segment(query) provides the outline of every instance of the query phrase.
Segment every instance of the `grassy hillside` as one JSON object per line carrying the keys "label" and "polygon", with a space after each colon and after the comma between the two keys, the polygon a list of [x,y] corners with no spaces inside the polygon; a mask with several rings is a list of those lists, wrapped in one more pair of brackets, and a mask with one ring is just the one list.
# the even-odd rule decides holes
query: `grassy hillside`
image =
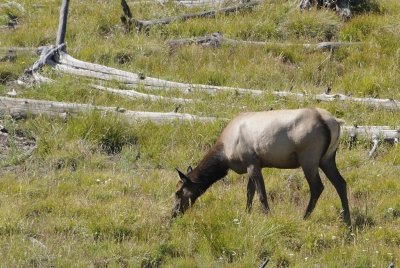
{"label": "grassy hillside", "polygon": [[[198,92],[185,95],[176,91],[155,93],[165,96],[193,98],[198,102],[181,105],[179,112],[222,118],[213,124],[173,122],[163,125],[143,121],[132,125],[117,117],[94,112],[66,120],[41,116],[15,121],[8,114],[0,113],[0,122],[10,133],[0,135],[0,267],[257,267],[266,256],[271,259],[267,267],[386,267],[392,262],[398,266],[400,255],[400,147],[381,144],[376,158],[367,158],[370,142],[361,140],[351,150],[346,139],[342,140],[338,154],[338,166],[348,183],[350,204],[354,229],[350,233],[340,220],[340,201],[331,184],[323,177],[325,189],[311,219],[303,221],[302,216],[309,198],[308,184],[299,170],[263,170],[272,213],[267,216],[263,214],[257,199],[252,214],[245,213],[247,177],[229,173],[226,179],[215,184],[186,214],[175,221],[170,219],[177,176],[175,166],[185,171],[188,164],[195,165],[213,144],[228,119],[243,111],[306,107],[321,107],[346,120],[347,124],[399,126],[400,113],[347,102],[320,103],[315,101],[273,97],[272,91],[292,88],[292,92],[321,93],[330,85],[333,93],[343,93],[358,97],[400,98],[400,4],[399,0],[357,1],[351,20],[343,22],[332,11],[316,8],[306,12],[299,12],[294,0],[271,0],[252,10],[208,19],[198,19],[152,28],[148,35],[133,33],[125,34],[119,19],[122,11],[118,1],[71,1],[66,41],[68,53],[76,58],[168,80],[259,89],[266,92],[261,97],[241,96],[234,93],[221,93],[214,96]],[[91,80],[58,73],[46,66],[43,75],[55,79],[54,83],[25,88],[10,83],[38,58],[27,52],[18,54],[15,61],[0,63],[0,96],[15,88],[19,97],[123,107],[132,110],[171,112],[178,106],[175,102],[130,100],[90,88]],[[39,2],[20,0],[20,7],[9,1],[0,10],[0,24],[5,24],[14,16],[18,17],[19,26],[14,30],[0,29],[0,47],[35,47],[55,43],[60,1],[48,0]],[[358,46],[344,47],[332,53],[306,50],[300,46],[224,46],[217,48],[189,46],[171,50],[165,42],[171,39],[201,36],[218,31],[233,39],[298,43],[315,43],[329,40],[361,42]],[[178,7],[173,4],[135,4],[129,1],[134,17],[142,19],[157,18],[201,10]],[[34,140],[37,146],[31,155],[27,155]],[[122,86],[113,82],[114,87]]]}

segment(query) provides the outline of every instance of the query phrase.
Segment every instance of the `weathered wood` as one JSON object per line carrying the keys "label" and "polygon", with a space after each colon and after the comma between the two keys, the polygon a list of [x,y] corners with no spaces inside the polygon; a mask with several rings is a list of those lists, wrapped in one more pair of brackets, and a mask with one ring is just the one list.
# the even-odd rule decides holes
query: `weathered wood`
{"label": "weathered wood", "polygon": [[397,144],[399,140],[400,136],[400,127],[397,127],[397,129],[392,129],[387,126],[342,126],[341,129],[342,133],[350,137],[350,146],[352,146],[354,142],[357,138],[368,139],[372,141],[372,147],[368,154],[370,158],[374,156],[378,147],[379,143],[382,141],[388,142],[393,144]]}
{"label": "weathered wood", "polygon": [[214,17],[218,14],[228,14],[240,11],[241,10],[252,8],[261,4],[263,2],[260,0],[253,0],[255,1],[247,2],[243,3],[232,6],[220,8],[212,10],[206,11],[190,14],[185,14],[173,17],[165,18],[150,20],[141,20],[131,19],[136,28],[137,32],[145,31],[149,30],[152,26],[159,25],[164,25],[169,24],[176,21],[184,21],[195,18],[203,18],[207,17],[210,18]]}
{"label": "weathered wood", "polygon": [[359,137],[370,139],[378,138],[384,140],[388,141],[397,142],[396,139],[400,138],[400,126],[396,129],[391,128],[388,126],[342,126],[341,128],[342,132],[348,135],[348,136],[356,138]]}
{"label": "weathered wood", "polygon": [[25,74],[32,74],[38,71],[53,57],[54,57],[55,53],[57,53],[65,47],[65,44],[59,44],[61,45],[54,46],[50,46],[43,48],[40,58],[33,64],[33,66],[25,70]]}
{"label": "weathered wood", "polygon": [[271,42],[253,41],[237,40],[226,38],[220,33],[217,32],[203,37],[193,38],[189,38],[172,40],[168,41],[168,45],[174,48],[180,46],[193,44],[207,46],[211,46],[216,47],[224,44],[229,45],[242,45],[265,46],[274,46],[285,47],[298,46],[306,48],[304,49],[321,50],[335,50],[341,47],[359,45],[363,43],[359,42],[323,42],[315,44],[303,44],[289,43]]}
{"label": "weathered wood", "polygon": [[[56,40],[56,46],[58,46],[65,43],[65,39],[67,23],[68,13],[69,4],[69,0],[63,0],[60,10],[60,12],[59,25]],[[64,51],[65,51],[65,46],[61,49]]]}
{"label": "weathered wood", "polygon": [[190,8],[190,7],[209,6],[219,6],[227,2],[231,2],[240,3],[240,1],[234,1],[216,0],[185,0],[183,1],[175,1],[174,3],[177,5],[188,7]]}
{"label": "weathered wood", "polygon": [[170,97],[166,97],[149,94],[142,93],[134,90],[124,90],[106,87],[98,85],[92,85],[90,86],[99,90],[109,92],[115,94],[132,98],[137,99],[139,98],[154,101],[171,101],[177,103],[190,103],[194,101],[192,99],[176,98]]}
{"label": "weathered wood", "polygon": [[[177,1],[172,1],[173,4],[180,6],[184,6],[189,8],[193,7],[218,6],[228,3],[239,3],[242,1],[233,0],[229,1],[229,0],[188,0],[179,1],[181,0],[175,0]],[[130,1],[129,4],[132,5],[156,4],[164,5],[164,4],[169,1],[165,0],[156,0],[152,1]]]}
{"label": "weathered wood", "polygon": [[374,137],[372,141],[373,143],[373,145],[369,153],[368,152],[368,156],[371,158],[374,155],[379,144],[379,139],[376,137]]}
{"label": "weathered wood", "polygon": [[24,99],[4,97],[0,97],[0,110],[11,114],[11,115],[24,117],[25,114],[58,116],[65,117],[70,114],[72,115],[84,112],[96,110],[108,113],[116,114],[125,117],[129,122],[133,123],[139,120],[149,120],[160,123],[164,121],[176,120],[187,121],[197,121],[208,122],[215,121],[215,118],[211,117],[202,117],[189,114],[175,113],[147,112],[126,110],[119,107],[114,107],[96,106],[88,104],[84,104],[60,102],[46,101],[42,100]]}
{"label": "weathered wood", "polygon": [[319,101],[329,102],[336,101],[347,101],[354,102],[371,105],[376,107],[396,110],[400,108],[400,101],[389,99],[365,98],[359,98],[355,97],[347,96],[343,94],[325,94],[327,93],[312,95],[308,95],[300,93],[295,93],[284,91],[274,91],[272,94],[276,96],[285,97],[292,97],[300,99],[312,98]]}
{"label": "weathered wood", "polygon": [[58,61],[57,62],[48,59],[48,63],[57,70],[70,74],[100,79],[110,81],[118,81],[123,83],[137,86],[140,85],[145,86],[146,89],[153,89],[151,88],[160,89],[160,88],[167,89],[177,89],[182,92],[187,93],[196,90],[206,92],[212,94],[225,91],[236,92],[240,94],[244,94],[259,95],[263,94],[264,91],[239,88],[218,86],[195,84],[191,84],[175,82],[149,77],[144,77],[138,74],[120,70],[97,64],[89,63],[75,59],[66,53],[60,51]]}

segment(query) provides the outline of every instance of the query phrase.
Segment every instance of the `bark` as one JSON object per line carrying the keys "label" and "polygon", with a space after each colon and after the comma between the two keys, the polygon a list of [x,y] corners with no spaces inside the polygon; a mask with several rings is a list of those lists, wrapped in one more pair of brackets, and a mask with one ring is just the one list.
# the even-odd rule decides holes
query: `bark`
{"label": "bark", "polygon": [[194,121],[211,122],[216,120],[212,117],[201,117],[189,114],[176,113],[170,112],[172,113],[147,112],[126,110],[119,107],[114,107],[96,106],[88,104],[84,104],[60,102],[27,99],[23,99],[4,97],[0,97],[0,110],[8,113],[15,117],[23,118],[29,114],[36,115],[41,115],[58,116],[65,118],[69,115],[75,115],[84,112],[96,110],[108,113],[116,114],[126,118],[129,122],[134,123],[140,120],[148,120],[160,123],[166,121],[176,120],[187,121]]}

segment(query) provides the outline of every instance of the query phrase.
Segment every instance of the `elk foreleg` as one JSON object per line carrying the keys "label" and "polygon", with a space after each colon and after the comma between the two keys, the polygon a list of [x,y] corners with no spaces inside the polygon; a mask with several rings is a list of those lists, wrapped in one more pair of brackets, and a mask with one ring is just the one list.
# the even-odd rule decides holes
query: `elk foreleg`
{"label": "elk foreleg", "polygon": [[251,212],[253,200],[255,193],[255,184],[253,180],[254,179],[249,178],[247,188],[247,201],[246,208],[247,212]]}
{"label": "elk foreleg", "polygon": [[[248,167],[249,181],[252,180],[256,190],[259,196],[259,199],[263,208],[264,212],[268,213],[270,209],[268,204],[264,181],[261,170],[261,168],[257,166],[252,165]],[[249,198],[248,200],[248,205],[249,203]]]}

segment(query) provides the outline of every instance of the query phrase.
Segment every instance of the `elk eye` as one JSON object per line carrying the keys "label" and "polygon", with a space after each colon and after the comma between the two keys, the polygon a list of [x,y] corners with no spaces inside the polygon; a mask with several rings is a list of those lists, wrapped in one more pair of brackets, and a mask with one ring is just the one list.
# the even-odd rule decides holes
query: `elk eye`
{"label": "elk eye", "polygon": [[175,194],[176,198],[180,198],[182,195],[182,191],[180,190],[181,191],[177,191]]}

